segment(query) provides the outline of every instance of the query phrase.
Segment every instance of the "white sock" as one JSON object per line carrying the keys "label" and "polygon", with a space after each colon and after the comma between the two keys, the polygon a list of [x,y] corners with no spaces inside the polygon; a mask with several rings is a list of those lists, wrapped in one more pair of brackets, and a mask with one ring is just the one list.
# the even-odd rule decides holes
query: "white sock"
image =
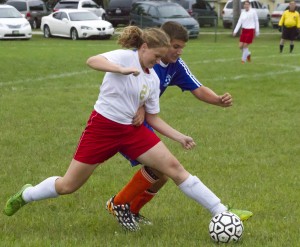
{"label": "white sock", "polygon": [[28,203],[29,202],[41,200],[49,198],[54,198],[59,196],[55,189],[55,181],[59,178],[61,178],[58,176],[54,176],[46,179],[37,185],[33,187],[29,187],[24,190],[22,194],[22,199],[23,197],[24,201]]}
{"label": "white sock", "polygon": [[227,210],[227,208],[221,203],[219,198],[208,188],[203,184],[197,176],[188,175],[190,176],[182,183],[178,186],[187,196],[193,199],[210,211],[212,215],[214,215],[218,214]]}
{"label": "white sock", "polygon": [[249,56],[249,52],[248,48],[243,48],[242,59],[242,61],[246,61],[248,54]]}

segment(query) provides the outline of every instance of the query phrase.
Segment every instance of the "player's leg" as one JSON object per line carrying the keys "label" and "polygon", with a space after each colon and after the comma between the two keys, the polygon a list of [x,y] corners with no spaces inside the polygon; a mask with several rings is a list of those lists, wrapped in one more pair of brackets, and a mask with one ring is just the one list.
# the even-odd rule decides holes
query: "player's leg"
{"label": "player's leg", "polygon": [[46,179],[40,183],[35,186],[28,184],[22,187],[22,189],[16,193],[16,194],[9,198],[4,209],[4,213],[9,216],[10,216],[17,212],[20,208],[28,203],[33,201],[37,201],[49,198],[54,198],[60,195],[68,194],[72,193],[78,189],[83,185],[93,172],[97,165],[88,165],[77,161],[73,159],[66,173],[63,177],[54,176]]}
{"label": "player's leg", "polygon": [[247,43],[243,43],[242,54],[242,62],[250,61],[249,62],[251,61],[250,55],[251,57],[249,50],[249,44]]}
{"label": "player's leg", "polygon": [[206,208],[214,215],[221,212],[222,212],[228,209],[221,203],[219,198],[200,181],[199,178],[188,173],[175,157],[171,153],[163,143],[159,141],[159,143],[145,153],[141,155],[138,159],[142,163],[159,171],[172,179],[186,195],[195,200],[200,204]]}
{"label": "player's leg", "polygon": [[141,209],[150,201],[155,197],[160,189],[165,185],[168,180],[168,177],[164,175],[163,175],[153,184],[149,188],[138,195],[132,200],[130,204],[131,206],[131,212],[135,215],[139,215]]}

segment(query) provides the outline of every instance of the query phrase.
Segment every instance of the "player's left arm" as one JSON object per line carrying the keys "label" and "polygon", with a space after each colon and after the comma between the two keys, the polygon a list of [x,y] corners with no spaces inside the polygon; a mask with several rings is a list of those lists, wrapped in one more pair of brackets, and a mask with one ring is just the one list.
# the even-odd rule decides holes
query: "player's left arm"
{"label": "player's left arm", "polygon": [[233,102],[232,96],[228,93],[226,93],[222,95],[217,95],[214,91],[209,88],[203,85],[192,91],[191,92],[196,98],[204,102],[215,105],[223,107],[228,107],[232,106]]}

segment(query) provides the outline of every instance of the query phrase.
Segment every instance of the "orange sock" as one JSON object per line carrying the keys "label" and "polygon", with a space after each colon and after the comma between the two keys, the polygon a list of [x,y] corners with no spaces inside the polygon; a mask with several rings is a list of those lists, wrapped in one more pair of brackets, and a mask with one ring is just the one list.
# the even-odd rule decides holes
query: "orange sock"
{"label": "orange sock", "polygon": [[157,193],[150,192],[146,190],[146,191],[143,192],[135,197],[133,201],[131,202],[130,207],[131,212],[135,214],[138,214],[142,207],[152,199]]}
{"label": "orange sock", "polygon": [[144,167],[143,167],[139,170],[138,170],[131,180],[130,180],[128,184],[124,186],[122,190],[115,196],[114,200],[114,204],[117,205],[128,203],[130,203],[135,197],[143,192],[152,186],[152,185],[156,180],[153,178],[146,172]]}

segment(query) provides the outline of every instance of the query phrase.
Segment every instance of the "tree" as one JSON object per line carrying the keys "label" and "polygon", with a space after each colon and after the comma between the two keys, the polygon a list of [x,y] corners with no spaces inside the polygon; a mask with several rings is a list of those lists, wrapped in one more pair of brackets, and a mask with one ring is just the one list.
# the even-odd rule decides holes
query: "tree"
{"label": "tree", "polygon": [[[238,21],[241,11],[241,1],[239,0],[233,0],[233,20],[232,29],[234,30],[235,27]],[[238,30],[238,34],[239,36],[239,32]]]}

